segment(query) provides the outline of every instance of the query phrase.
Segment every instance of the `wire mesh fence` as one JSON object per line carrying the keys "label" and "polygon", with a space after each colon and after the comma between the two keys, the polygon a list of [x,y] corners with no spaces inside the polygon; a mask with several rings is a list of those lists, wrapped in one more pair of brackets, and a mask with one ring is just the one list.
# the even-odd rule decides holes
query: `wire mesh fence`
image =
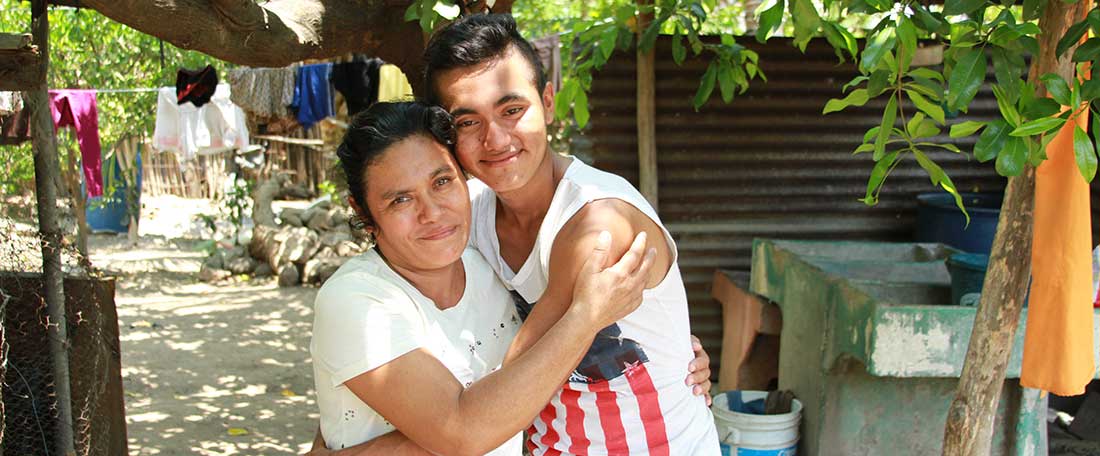
{"label": "wire mesh fence", "polygon": [[[54,375],[54,358],[49,347],[49,337],[55,337],[56,322],[49,319],[41,273],[41,239],[32,225],[0,217],[0,262],[0,391],[1,405],[0,451],[4,455],[48,455],[61,454],[57,440],[60,423],[59,405],[63,399],[58,397]],[[117,316],[114,305],[114,280],[83,268],[80,256],[72,246],[62,246],[67,338],[65,349],[68,361],[72,430],[77,455],[114,455],[127,453],[122,391]]]}

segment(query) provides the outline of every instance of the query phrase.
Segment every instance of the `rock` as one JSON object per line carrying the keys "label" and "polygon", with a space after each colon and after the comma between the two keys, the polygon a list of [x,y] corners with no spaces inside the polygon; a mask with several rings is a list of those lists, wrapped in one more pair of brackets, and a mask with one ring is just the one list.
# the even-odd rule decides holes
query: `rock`
{"label": "rock", "polygon": [[331,230],[339,226],[346,226],[349,218],[347,213],[345,209],[341,208],[332,208],[328,213],[328,224]]}
{"label": "rock", "polygon": [[285,218],[289,216],[293,216],[300,217],[304,210],[304,209],[289,207],[281,210],[279,214],[279,218]]}
{"label": "rock", "polygon": [[313,196],[312,192],[302,184],[293,184],[283,188],[281,192],[282,196],[300,199],[305,199]]}
{"label": "rock", "polygon": [[328,258],[332,258],[338,256],[336,252],[332,247],[324,246],[319,249],[317,253],[313,257],[313,259]]}
{"label": "rock", "polygon": [[217,282],[227,279],[232,276],[232,272],[222,269],[208,267],[205,263],[200,269],[198,276],[200,280],[210,283]]}
{"label": "rock", "polygon": [[222,254],[224,262],[227,270],[229,263],[238,258],[246,257],[247,253],[244,247],[240,246],[235,246],[228,249],[223,250]]}
{"label": "rock", "polygon": [[278,285],[281,287],[290,287],[299,285],[300,281],[300,275],[296,266],[292,264],[288,264],[280,267],[278,274]]}
{"label": "rock", "polygon": [[320,248],[319,237],[316,233],[304,228],[291,228],[289,233],[285,242],[280,246],[277,258],[277,263],[272,264],[281,265],[284,260],[288,262],[299,264],[303,264],[311,258],[316,252]]}
{"label": "rock", "polygon": [[265,263],[260,263],[253,272],[253,276],[257,278],[265,278],[274,275],[274,272],[269,264]]}
{"label": "rock", "polygon": [[302,278],[303,283],[322,283],[334,274],[336,270],[348,260],[347,258],[331,257],[333,258],[316,258],[311,260],[303,267]]}
{"label": "rock", "polygon": [[308,224],[316,215],[326,213],[332,207],[330,202],[326,200],[322,200],[315,203],[306,209],[300,214],[300,218],[304,224]]}
{"label": "rock", "polygon": [[349,224],[345,222],[339,225],[333,226],[331,230],[333,232],[339,232],[348,234],[353,236],[352,229]]}
{"label": "rock", "polygon": [[242,256],[230,260],[226,265],[226,269],[227,269],[234,274],[251,274],[256,267],[256,262],[251,258],[246,256]]}
{"label": "rock", "polygon": [[310,229],[314,231],[320,232],[329,230],[331,227],[327,213],[318,213],[312,217],[306,225]]}
{"label": "rock", "polygon": [[288,183],[291,179],[285,174],[278,174],[272,179],[262,182],[256,186],[252,194],[253,203],[252,216],[253,222],[257,225],[275,226],[275,218],[271,203],[281,191],[282,187]]}
{"label": "rock", "polygon": [[352,241],[345,241],[338,244],[335,249],[337,255],[341,257],[345,257],[354,256],[362,253],[365,249],[358,244]]}
{"label": "rock", "polygon": [[224,269],[224,258],[221,252],[218,251],[204,259],[202,263],[202,268],[219,269]]}
{"label": "rock", "polygon": [[335,248],[339,244],[346,241],[350,241],[354,238],[349,234],[335,231],[331,231],[320,236],[320,241],[322,245]]}
{"label": "rock", "polygon": [[304,224],[298,215],[292,215],[281,216],[280,219],[285,226],[301,227],[305,225]]}

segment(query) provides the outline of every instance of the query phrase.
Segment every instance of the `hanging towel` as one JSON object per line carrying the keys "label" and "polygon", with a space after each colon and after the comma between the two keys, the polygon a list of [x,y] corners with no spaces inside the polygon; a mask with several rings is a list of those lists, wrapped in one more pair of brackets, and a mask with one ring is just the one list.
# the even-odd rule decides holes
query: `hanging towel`
{"label": "hanging towel", "polygon": [[78,145],[81,152],[81,163],[87,197],[97,197],[103,194],[101,163],[101,148],[98,130],[98,121],[96,91],[92,90],[50,90],[49,94],[51,115],[56,128],[71,127],[75,129]]}
{"label": "hanging towel", "polygon": [[181,105],[190,101],[195,107],[201,107],[208,102],[214,94],[218,83],[218,79],[215,69],[210,65],[205,66],[207,67],[197,70],[179,69],[177,73],[176,88],[177,103]]}
{"label": "hanging towel", "polygon": [[333,114],[333,103],[329,80],[332,69],[332,63],[321,63],[323,64],[304,65],[300,67],[295,87],[293,100],[291,106],[296,109],[298,122],[306,129],[310,128],[315,123]]}
{"label": "hanging towel", "polygon": [[532,40],[531,44],[538,54],[547,77],[547,81],[553,84],[555,92],[560,91],[562,82],[562,64],[560,54],[560,39],[558,34],[554,34],[541,38]]}
{"label": "hanging towel", "polygon": [[5,116],[0,116],[0,145],[17,145],[30,140],[30,116],[28,110],[21,110]]}
{"label": "hanging towel", "polygon": [[298,64],[285,67],[279,68],[239,68],[230,71],[226,78],[231,87],[231,100],[249,114],[256,116],[260,120],[274,120],[284,118],[290,115],[289,107],[293,101]]}
{"label": "hanging towel", "polygon": [[1047,148],[1048,159],[1037,168],[1036,175],[1032,265],[1032,274],[1021,375],[1021,385],[1065,396],[1080,395],[1095,373],[1093,328],[1090,199],[1089,185],[1079,172],[1075,159],[1073,140],[1074,126],[1087,127],[1087,110],[1073,122],[1067,122]]}
{"label": "hanging towel", "polygon": [[348,105],[348,115],[351,116],[365,109],[378,100],[379,86],[379,69],[384,63],[381,59],[373,58],[366,58],[348,62],[335,64],[333,68],[332,80],[334,88],[343,95]]}
{"label": "hanging towel", "polygon": [[180,105],[176,103],[174,88],[168,87],[159,89],[155,127],[153,137],[153,147],[160,151],[175,152],[181,161],[188,161],[205,149],[220,148],[243,148],[249,144],[249,135],[244,111],[230,100],[231,90],[228,84],[219,84],[209,103],[199,108],[189,104]]}
{"label": "hanging towel", "polygon": [[413,92],[407,78],[397,65],[389,64],[384,64],[379,71],[379,88],[378,101],[400,101],[412,99]]}
{"label": "hanging towel", "polygon": [[14,114],[16,112],[23,110],[23,101],[21,92],[5,91],[0,91],[0,116],[5,116]]}

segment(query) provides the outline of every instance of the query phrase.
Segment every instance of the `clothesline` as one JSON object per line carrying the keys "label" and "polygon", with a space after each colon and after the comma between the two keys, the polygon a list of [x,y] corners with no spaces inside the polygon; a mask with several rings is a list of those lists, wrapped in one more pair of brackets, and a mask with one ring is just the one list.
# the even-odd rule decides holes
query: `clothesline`
{"label": "clothesline", "polygon": [[99,93],[132,93],[153,92],[157,92],[160,88],[131,88],[129,89],[92,89]]}

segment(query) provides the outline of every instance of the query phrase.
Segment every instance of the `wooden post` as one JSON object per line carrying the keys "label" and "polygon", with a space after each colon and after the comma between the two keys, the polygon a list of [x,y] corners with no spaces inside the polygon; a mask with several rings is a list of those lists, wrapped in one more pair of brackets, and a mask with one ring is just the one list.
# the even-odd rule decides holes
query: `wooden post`
{"label": "wooden post", "polygon": [[[656,211],[658,206],[657,148],[655,134],[655,44],[653,49],[643,52],[639,49],[637,53],[637,108],[636,115],[638,148],[639,166],[639,189]],[[653,13],[640,13],[637,23],[637,31],[639,43],[642,35],[653,19]],[[652,0],[638,0],[639,7],[652,5]]]}
{"label": "wooden post", "polygon": [[[1004,198],[980,302],[956,395],[949,408],[944,437],[943,454],[951,456],[990,455],[996,410],[1029,281],[1032,250],[1032,236],[1035,184],[1035,169],[1028,164],[1021,175],[1009,179]],[[1059,60],[1055,54],[1056,45],[1069,26],[1085,16],[1092,2],[1049,2],[1040,21],[1040,51],[1029,70],[1029,81],[1035,84],[1041,74],[1055,73],[1068,80],[1075,77],[1071,58],[1072,48]],[[1041,96],[1046,96],[1042,84],[1037,84]]]}
{"label": "wooden post", "polygon": [[49,59],[48,39],[49,35],[47,0],[33,0],[32,5],[32,29],[35,43],[40,51],[41,78],[29,92],[28,102],[32,125],[32,147],[34,159],[36,191],[40,235],[42,244],[43,270],[43,285],[49,322],[48,333],[48,349],[52,360],[56,406],[58,411],[58,423],[54,441],[55,448],[60,454],[69,455],[75,454],[68,359],[68,343],[63,284],[63,275],[60,251],[62,238],[57,218],[57,189],[54,182],[59,178],[59,162],[54,127],[49,107],[47,78]]}

